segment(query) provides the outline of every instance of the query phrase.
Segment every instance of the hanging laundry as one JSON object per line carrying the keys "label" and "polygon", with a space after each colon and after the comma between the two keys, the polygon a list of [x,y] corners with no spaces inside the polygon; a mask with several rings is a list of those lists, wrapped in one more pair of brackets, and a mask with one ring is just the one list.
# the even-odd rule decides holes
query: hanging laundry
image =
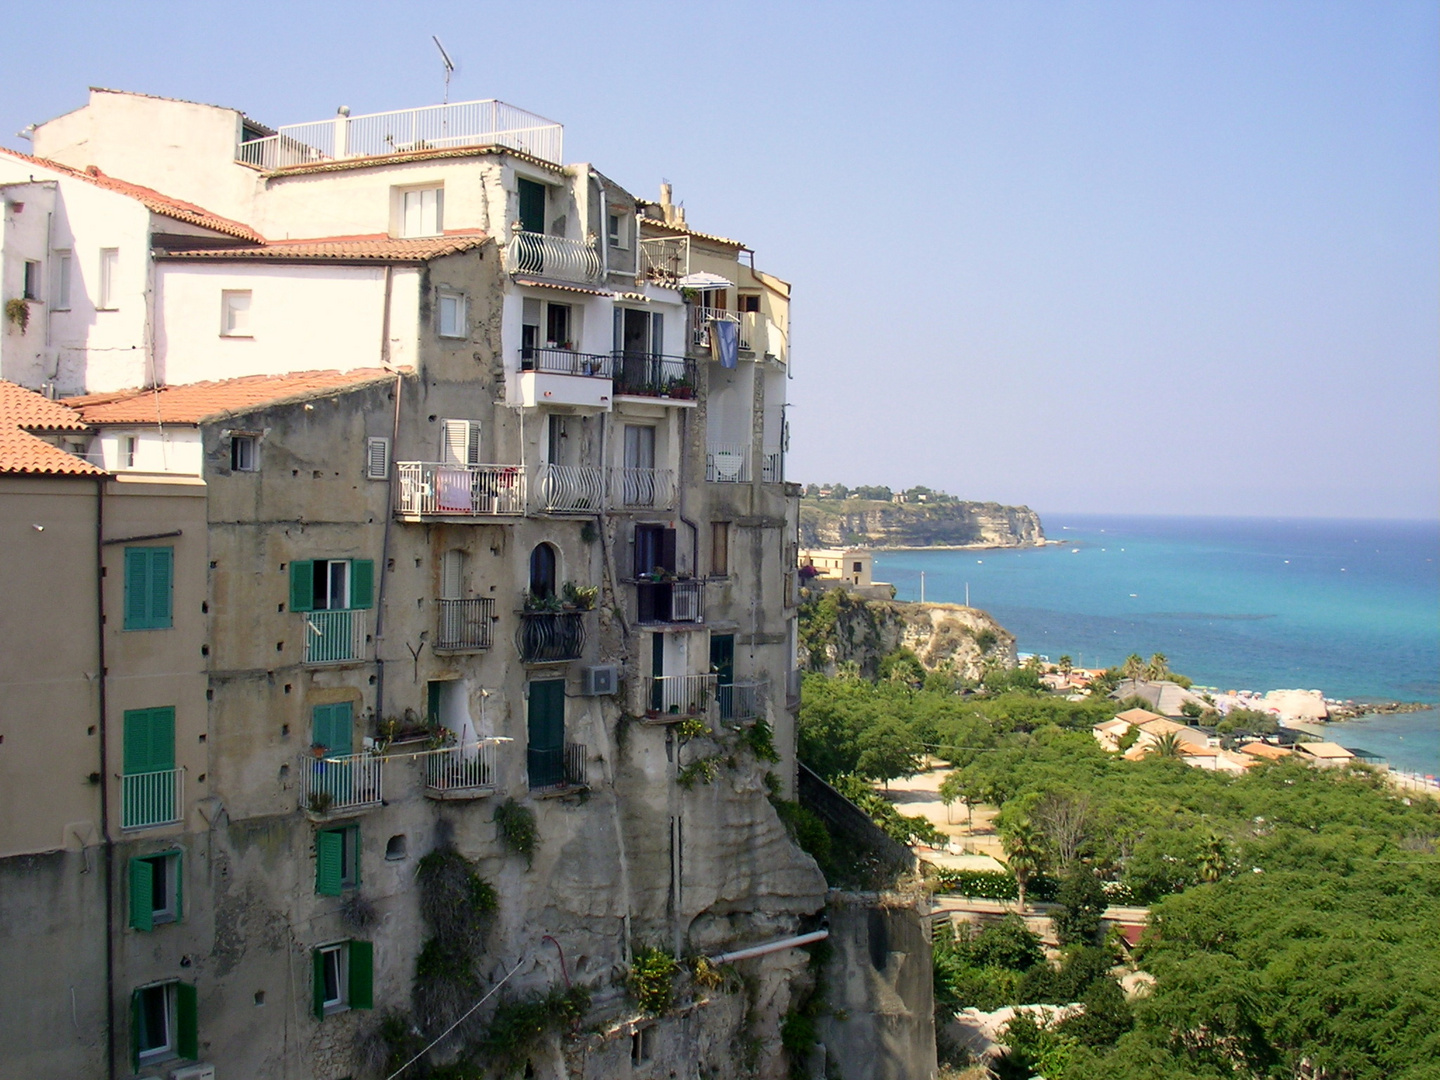
{"label": "hanging laundry", "polygon": [[738,323],[730,321],[713,321],[711,325],[712,342],[722,367],[731,369],[736,368],[738,360]]}

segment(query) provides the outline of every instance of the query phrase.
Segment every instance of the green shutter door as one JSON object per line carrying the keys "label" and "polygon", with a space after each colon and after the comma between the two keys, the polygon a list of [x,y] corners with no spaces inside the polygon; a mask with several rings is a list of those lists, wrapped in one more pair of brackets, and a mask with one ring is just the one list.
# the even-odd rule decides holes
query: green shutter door
{"label": "green shutter door", "polygon": [[519,206],[519,216],[521,227],[525,232],[545,233],[545,212],[546,192],[543,184],[523,178],[517,178],[517,186]]}
{"label": "green shutter door", "polygon": [[123,625],[125,630],[148,629],[149,592],[148,583],[149,559],[147,548],[126,548],[124,552],[124,616]]}
{"label": "green shutter door", "polygon": [[324,747],[327,756],[336,757],[352,753],[353,723],[353,710],[350,701],[316,706],[312,710],[312,744]]}
{"label": "green shutter door", "polygon": [[733,634],[712,634],[710,642],[710,669],[717,674],[717,694],[721,719],[728,720],[734,717],[734,645],[735,639]]}
{"label": "green shutter door", "polygon": [[349,946],[349,969],[348,1004],[353,1009],[368,1009],[373,1007],[373,946],[370,942],[358,941],[350,941]]}
{"label": "green shutter door", "polygon": [[352,560],[352,568],[350,608],[360,610],[370,609],[373,605],[374,577],[374,564],[372,560]]}
{"label": "green shutter door", "polygon": [[317,831],[316,838],[317,864],[316,891],[318,895],[337,897],[342,894],[342,874],[344,835],[341,830]]}
{"label": "green shutter door", "polygon": [[149,548],[150,573],[149,578],[149,628],[169,628],[173,625],[172,608],[173,547]]}
{"label": "green shutter door", "polygon": [[306,560],[290,562],[290,600],[289,604],[291,612],[307,612],[313,610],[314,598],[314,562]]}
{"label": "green shutter door", "polygon": [[313,1013],[317,1019],[323,1020],[325,1015],[325,986],[324,955],[319,948],[312,951],[312,1007]]}
{"label": "green shutter door", "polygon": [[558,786],[564,780],[564,680],[547,680],[529,683],[528,728],[528,763],[531,788]]}
{"label": "green shutter door", "polygon": [[174,769],[174,739],[175,711],[173,707],[127,710],[123,716],[123,771],[127,776]]}
{"label": "green shutter door", "polygon": [[130,927],[140,931],[153,931],[153,867],[147,860],[132,858],[129,863],[129,877]]}
{"label": "green shutter door", "polygon": [[186,1060],[198,1060],[198,995],[195,985],[181,982],[176,987],[176,1052],[179,1057]]}

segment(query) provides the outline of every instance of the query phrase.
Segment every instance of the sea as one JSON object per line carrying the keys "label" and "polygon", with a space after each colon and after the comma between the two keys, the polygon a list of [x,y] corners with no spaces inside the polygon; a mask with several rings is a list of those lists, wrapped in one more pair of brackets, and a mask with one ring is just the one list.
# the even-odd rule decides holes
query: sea
{"label": "sea", "polygon": [[986,610],[1017,637],[1018,650],[1054,658],[1068,654],[1077,667],[1119,665],[1129,654],[1165,653],[1172,669],[1203,685],[1224,690],[1319,689],[1329,698],[1428,703],[1424,712],[1371,716],[1328,728],[1333,740],[1377,754],[1398,769],[1440,775],[1440,615],[1440,522],[1188,517],[1151,517],[1056,514],[1043,517],[1049,544],[1041,548],[968,550],[884,550],[874,556],[874,578],[893,583],[902,601],[922,598],[934,602],[967,603]]}

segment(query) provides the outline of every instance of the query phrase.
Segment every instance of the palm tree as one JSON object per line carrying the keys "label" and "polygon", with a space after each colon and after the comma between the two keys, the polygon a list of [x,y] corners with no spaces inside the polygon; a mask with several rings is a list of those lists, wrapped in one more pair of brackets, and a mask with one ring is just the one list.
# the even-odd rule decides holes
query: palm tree
{"label": "palm tree", "polygon": [[1163,653],[1154,653],[1149,662],[1145,666],[1145,675],[1149,680],[1159,681],[1168,679],[1171,674],[1168,664],[1168,659]]}
{"label": "palm tree", "polygon": [[1039,835],[1028,821],[1022,821],[1008,828],[1001,839],[1009,867],[1016,879],[1018,911],[1024,912],[1026,905],[1026,891],[1029,880],[1041,870],[1043,862],[1043,848]]}
{"label": "palm tree", "polygon": [[1200,880],[1211,884],[1221,879],[1229,868],[1228,845],[1224,838],[1216,834],[1212,834],[1203,842],[1200,861]]}
{"label": "palm tree", "polygon": [[1138,654],[1131,654],[1125,661],[1122,668],[1122,672],[1127,679],[1138,680],[1145,672],[1145,663]]}
{"label": "palm tree", "polygon": [[1060,656],[1057,665],[1059,672],[1063,675],[1068,677],[1073,668],[1073,662],[1070,656],[1068,654]]}
{"label": "palm tree", "polygon": [[1176,732],[1171,731],[1160,735],[1151,745],[1149,749],[1156,757],[1177,759],[1181,758],[1182,741]]}

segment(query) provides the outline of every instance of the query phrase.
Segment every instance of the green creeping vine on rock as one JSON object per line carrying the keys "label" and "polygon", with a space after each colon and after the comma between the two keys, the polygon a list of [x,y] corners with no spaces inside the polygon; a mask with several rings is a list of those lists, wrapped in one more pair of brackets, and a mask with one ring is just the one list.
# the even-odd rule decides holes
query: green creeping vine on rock
{"label": "green creeping vine on rock", "polygon": [[528,866],[533,865],[533,856],[539,841],[535,815],[532,809],[519,805],[513,798],[509,798],[496,809],[494,815],[498,837],[508,850],[525,858]]}
{"label": "green creeping vine on rock", "polygon": [[681,966],[670,953],[657,947],[649,947],[635,954],[627,982],[632,996],[642,1011],[655,1016],[663,1015],[671,1009],[674,999],[674,980]]}

